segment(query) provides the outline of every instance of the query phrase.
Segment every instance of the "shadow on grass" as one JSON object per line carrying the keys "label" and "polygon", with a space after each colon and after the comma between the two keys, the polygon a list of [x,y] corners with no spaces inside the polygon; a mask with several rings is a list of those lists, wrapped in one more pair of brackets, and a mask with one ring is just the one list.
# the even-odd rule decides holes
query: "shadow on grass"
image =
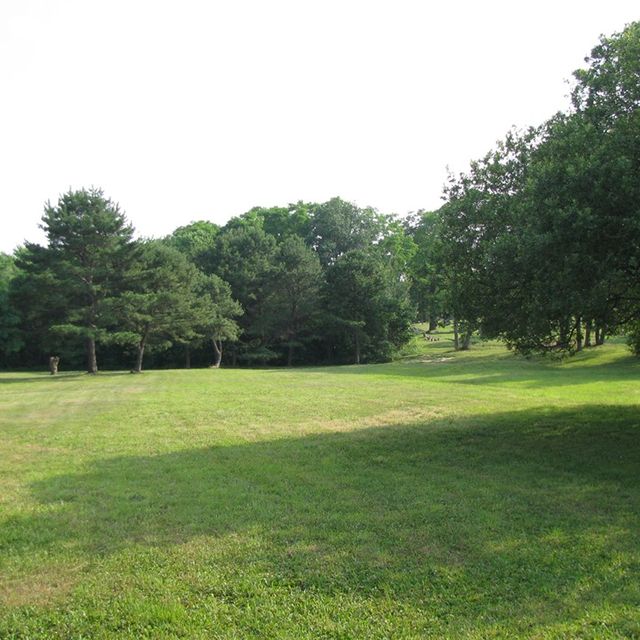
{"label": "shadow on grass", "polygon": [[83,377],[90,378],[99,378],[112,377],[124,375],[128,375],[129,371],[116,371],[98,372],[95,376],[85,372],[72,371],[70,372],[59,372],[56,376],[45,372],[39,374],[35,374],[21,376],[11,375],[3,375],[0,371],[0,384],[6,384],[43,382],[58,383],[66,382],[76,380]]}
{"label": "shadow on grass", "polygon": [[[518,382],[529,388],[542,388],[593,383],[607,381],[640,380],[640,360],[632,355],[619,357],[615,361],[590,364],[600,358],[601,354],[594,351],[586,352],[572,359],[567,359],[562,362],[541,358],[529,359],[508,353],[498,355],[462,354],[449,350],[440,354],[417,359],[386,364],[362,366],[352,365],[332,368],[331,373],[362,375],[398,376],[431,379],[441,379],[446,382],[467,385],[502,385],[506,383]],[[581,366],[572,367],[574,363]]]}
{"label": "shadow on grass", "polygon": [[78,379],[77,378],[88,374],[76,372],[63,373],[53,376],[44,372],[39,375],[10,376],[4,375],[0,375],[0,384],[10,384],[30,382],[30,383],[39,382],[61,382]]}
{"label": "shadow on grass", "polygon": [[[609,596],[628,606],[637,595],[628,576],[637,569],[640,525],[640,420],[637,406],[592,406],[574,410],[540,409],[497,414],[473,420],[387,427],[231,446],[189,450],[153,456],[118,457],[94,462],[86,472],[51,477],[30,486],[37,501],[47,507],[36,514],[10,518],[3,523],[0,549],[14,557],[44,549],[49,557],[70,551],[88,561],[129,548],[168,548],[204,536],[212,550],[231,535],[239,537],[237,552],[215,560],[232,572],[249,563],[260,563],[278,586],[333,592],[356,592],[364,596],[382,593],[458,615],[494,615],[501,619],[550,606],[544,616],[569,616],[569,600],[580,610]],[[245,537],[261,541],[258,552],[241,552]]]}

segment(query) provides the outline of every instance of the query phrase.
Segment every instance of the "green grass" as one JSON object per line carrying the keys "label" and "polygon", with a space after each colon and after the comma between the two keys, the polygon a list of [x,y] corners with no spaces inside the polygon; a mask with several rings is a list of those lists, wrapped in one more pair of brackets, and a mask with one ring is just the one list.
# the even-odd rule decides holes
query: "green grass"
{"label": "green grass", "polygon": [[529,361],[510,355],[497,345],[480,345],[467,353],[452,353],[447,334],[424,347],[418,338],[409,353],[421,357],[383,365],[292,370],[203,370],[81,375],[0,374],[0,638],[598,638],[640,638],[640,364],[619,344],[605,345],[563,362]]}

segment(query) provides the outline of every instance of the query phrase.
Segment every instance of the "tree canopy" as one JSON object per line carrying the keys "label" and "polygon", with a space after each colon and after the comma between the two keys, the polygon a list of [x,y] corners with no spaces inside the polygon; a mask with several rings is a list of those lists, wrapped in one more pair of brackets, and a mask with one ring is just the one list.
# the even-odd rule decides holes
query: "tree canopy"
{"label": "tree canopy", "polygon": [[602,39],[587,58],[588,68],[576,71],[572,109],[522,133],[512,132],[482,160],[472,163],[469,172],[452,177],[446,192],[447,202],[440,211],[443,227],[444,269],[450,279],[452,313],[472,328],[477,328],[487,337],[500,337],[520,352],[575,351],[603,340],[605,334],[634,326],[640,316],[639,268],[640,262],[640,135],[640,29],[637,22],[618,35]]}

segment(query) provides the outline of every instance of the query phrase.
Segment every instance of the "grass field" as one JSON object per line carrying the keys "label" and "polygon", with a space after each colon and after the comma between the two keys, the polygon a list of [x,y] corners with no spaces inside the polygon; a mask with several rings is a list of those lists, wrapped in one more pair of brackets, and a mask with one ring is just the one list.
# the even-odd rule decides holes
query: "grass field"
{"label": "grass field", "polygon": [[526,361],[495,345],[482,345],[467,354],[454,354],[445,340],[429,345],[421,357],[384,365],[285,370],[153,371],[137,376],[122,373],[80,374],[0,374],[0,639],[9,638],[533,638],[640,638],[640,364],[620,345],[606,345],[564,362]]}

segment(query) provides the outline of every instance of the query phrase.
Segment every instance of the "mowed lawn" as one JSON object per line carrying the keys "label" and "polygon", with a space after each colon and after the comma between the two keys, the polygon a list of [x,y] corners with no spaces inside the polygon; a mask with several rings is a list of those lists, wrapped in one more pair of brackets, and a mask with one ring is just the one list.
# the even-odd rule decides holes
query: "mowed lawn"
{"label": "mowed lawn", "polygon": [[619,344],[607,345],[563,362],[523,360],[492,344],[456,355],[444,339],[429,346],[423,357],[393,364],[301,369],[152,371],[136,376],[126,373],[0,374],[0,638],[7,638],[395,638],[640,638],[640,364]]}

